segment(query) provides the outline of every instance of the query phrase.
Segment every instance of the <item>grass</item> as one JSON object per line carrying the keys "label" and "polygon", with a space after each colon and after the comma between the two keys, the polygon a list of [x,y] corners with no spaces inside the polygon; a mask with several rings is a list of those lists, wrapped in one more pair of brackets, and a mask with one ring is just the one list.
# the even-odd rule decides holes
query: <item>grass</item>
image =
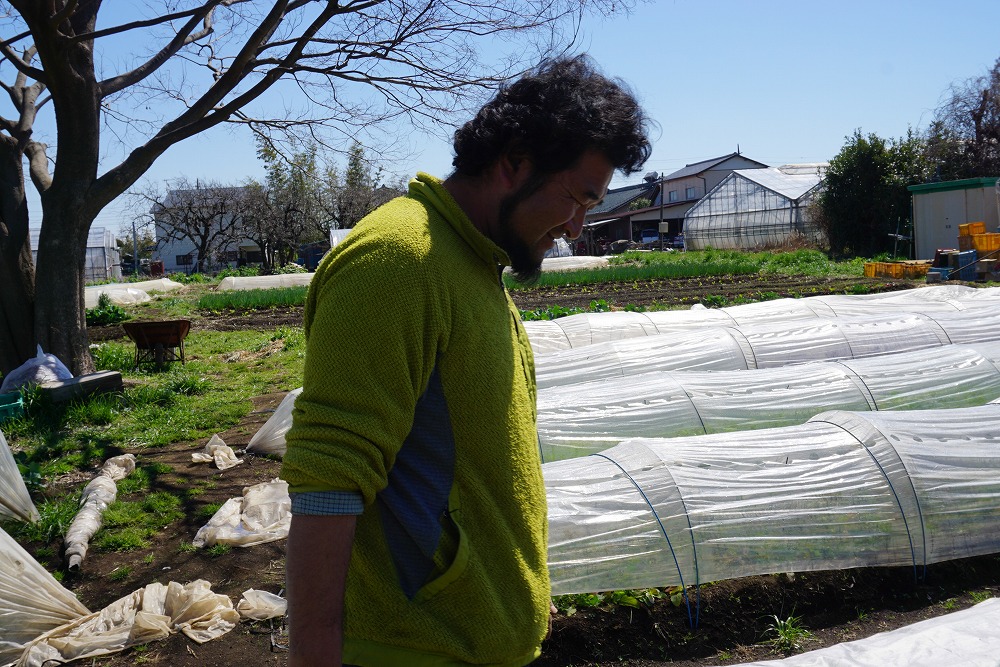
{"label": "grass", "polygon": [[307,291],[307,287],[303,286],[294,287],[246,290],[233,290],[205,293],[197,302],[197,308],[204,310],[217,311],[257,309],[279,306],[299,306],[304,304]]}
{"label": "grass", "polygon": [[812,633],[802,626],[800,617],[791,615],[784,619],[774,615],[774,621],[768,627],[764,634],[769,637],[769,642],[777,649],[786,653],[800,649],[803,643],[807,641],[812,637]]}

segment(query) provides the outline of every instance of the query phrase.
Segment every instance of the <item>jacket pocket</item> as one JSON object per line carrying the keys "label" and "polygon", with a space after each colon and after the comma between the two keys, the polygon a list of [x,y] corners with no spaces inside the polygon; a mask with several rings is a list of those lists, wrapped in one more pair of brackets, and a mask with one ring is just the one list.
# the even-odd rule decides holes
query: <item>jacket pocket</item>
{"label": "jacket pocket", "polygon": [[441,573],[419,589],[413,599],[416,602],[429,600],[443,591],[453,583],[465,572],[469,559],[469,548],[467,536],[462,528],[455,519],[456,512],[454,508],[456,504],[457,490],[453,487],[449,499],[449,509],[442,518],[444,524],[441,539],[438,550],[438,555],[441,559],[440,568]]}

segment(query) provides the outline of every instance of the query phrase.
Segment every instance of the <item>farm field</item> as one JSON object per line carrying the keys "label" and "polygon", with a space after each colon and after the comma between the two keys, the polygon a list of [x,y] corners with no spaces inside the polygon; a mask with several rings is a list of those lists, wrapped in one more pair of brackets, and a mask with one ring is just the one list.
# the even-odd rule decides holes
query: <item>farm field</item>
{"label": "farm field", "polygon": [[[626,591],[557,598],[552,634],[536,664],[545,667],[630,665],[634,667],[720,665],[773,658],[868,636],[970,606],[984,598],[1000,596],[1000,556],[993,555],[931,565],[922,581],[915,580],[913,568],[867,568],[844,571],[770,575],[717,582],[687,591],[699,600],[698,625],[693,629],[675,590]],[[237,600],[249,587],[278,593],[283,583],[284,541],[245,548],[197,550],[189,546],[195,533],[223,501],[241,495],[244,487],[277,477],[279,462],[265,457],[244,456],[245,463],[225,471],[191,461],[191,453],[202,449],[211,434],[201,427],[198,437],[138,448],[123,442],[107,442],[105,455],[134,452],[149,481],[143,488],[120,494],[119,500],[132,501],[167,493],[180,502],[146,543],[124,550],[93,548],[77,575],[64,571],[59,536],[20,541],[51,572],[63,572],[62,582],[90,609],[95,611],[151,582],[209,580],[213,590]],[[880,292],[919,287],[919,282],[850,278],[751,275],[642,281],[513,291],[512,296],[521,310],[585,307],[598,300],[608,308],[686,306],[699,302],[721,305],[785,296]],[[246,373],[263,373],[285,354],[301,354],[301,346],[290,343],[301,320],[301,307],[284,307],[253,311],[217,313],[193,311],[189,367],[212,363],[246,364]],[[199,646],[180,634],[108,657],[86,661],[94,665],[285,665],[282,644],[288,640],[277,622],[242,623],[223,637]],[[293,371],[252,383],[255,388],[238,415],[218,433],[238,453],[297,381]],[[38,493],[55,499],[87,482],[91,472],[79,471],[60,474]],[[91,340],[128,347],[120,325],[90,328]],[[154,303],[140,311],[142,320],[172,316]],[[232,381],[208,365],[205,374],[219,382]],[[256,332],[253,340],[222,338],[230,333]],[[147,377],[125,377],[129,386],[147,381]],[[195,344],[202,334],[212,343]],[[809,631],[796,637],[794,627]]]}

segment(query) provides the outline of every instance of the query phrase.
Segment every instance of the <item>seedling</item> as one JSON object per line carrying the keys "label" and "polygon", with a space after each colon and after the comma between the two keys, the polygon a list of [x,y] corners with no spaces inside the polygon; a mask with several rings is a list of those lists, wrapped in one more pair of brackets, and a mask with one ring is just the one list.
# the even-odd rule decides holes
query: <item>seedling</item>
{"label": "seedling", "polygon": [[799,649],[803,643],[812,637],[812,633],[803,627],[801,623],[801,618],[791,615],[784,619],[774,615],[774,621],[766,630],[764,635],[771,635],[769,641],[774,647],[783,652],[790,652]]}

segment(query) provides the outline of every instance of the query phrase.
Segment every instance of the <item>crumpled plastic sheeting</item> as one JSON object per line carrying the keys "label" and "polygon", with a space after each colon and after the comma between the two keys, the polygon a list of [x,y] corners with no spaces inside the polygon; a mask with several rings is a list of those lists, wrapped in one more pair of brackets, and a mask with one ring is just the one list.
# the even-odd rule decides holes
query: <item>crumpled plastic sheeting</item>
{"label": "crumpled plastic sheeting", "polygon": [[0,529],[0,665],[10,664],[17,660],[26,645],[40,635],[91,613],[69,590],[65,588],[12,538]]}
{"label": "crumpled plastic sheeting", "polygon": [[41,385],[49,382],[65,380],[73,378],[72,374],[62,361],[52,354],[44,353],[42,347],[38,344],[36,357],[29,359],[23,364],[6,375],[0,388],[0,393],[4,393],[16,391],[24,386],[33,385]]}
{"label": "crumpled plastic sheeting", "polygon": [[200,644],[222,636],[234,628],[239,621],[239,615],[228,596],[211,592],[211,583],[204,580],[198,580],[183,585],[173,581],[168,584],[152,583],[122,598],[101,610],[51,630],[29,643],[16,667],[38,667],[113,653],[134,645],[165,638],[178,631]]}
{"label": "crumpled plastic sheeting", "polygon": [[208,547],[221,543],[244,547],[287,538],[291,516],[291,505],[287,482],[276,479],[270,482],[260,483],[244,489],[242,497],[229,499],[197,533],[192,543],[196,547]]}
{"label": "crumpled plastic sheeting", "polygon": [[777,660],[742,663],[736,667],[883,667],[889,665],[905,665],[909,667],[939,667],[943,665],[960,665],[964,667],[995,667],[998,663],[997,656],[1000,652],[1000,599],[992,598],[967,609],[923,621],[891,631]]}
{"label": "crumpled plastic sheeting", "polygon": [[249,589],[244,591],[242,597],[236,606],[241,618],[253,620],[265,620],[286,615],[287,603],[286,599],[269,592]]}
{"label": "crumpled plastic sheeting", "polygon": [[99,472],[85,487],[80,500],[80,509],[69,528],[64,538],[65,550],[65,557],[71,570],[78,570],[86,555],[90,540],[103,524],[103,513],[117,498],[117,487],[116,482],[124,478],[135,470],[135,457],[131,453],[107,459]]}
{"label": "crumpled plastic sheeting", "polygon": [[192,453],[192,462],[214,462],[217,468],[221,470],[225,470],[243,463],[243,460],[237,458],[232,448],[225,444],[218,434],[214,434],[210,440],[206,445],[203,451]]}
{"label": "crumpled plastic sheeting", "polygon": [[246,451],[284,455],[286,448],[285,436],[292,424],[292,413],[296,398],[302,393],[302,388],[300,387],[289,392],[282,400],[272,415],[250,440]]}
{"label": "crumpled plastic sheeting", "polygon": [[7,516],[30,522],[38,521],[39,514],[31,499],[2,431],[0,431],[0,516]]}

